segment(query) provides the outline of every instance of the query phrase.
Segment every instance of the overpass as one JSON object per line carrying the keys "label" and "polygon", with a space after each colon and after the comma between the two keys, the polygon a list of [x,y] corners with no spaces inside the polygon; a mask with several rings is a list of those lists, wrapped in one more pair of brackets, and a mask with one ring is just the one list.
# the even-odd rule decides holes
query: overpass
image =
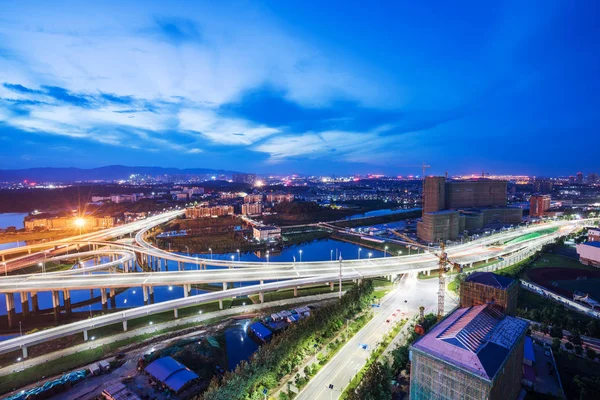
{"label": "overpass", "polygon": [[[144,241],[144,234],[153,227],[177,216],[182,211],[175,211],[142,221],[137,221],[135,227],[128,227],[122,230],[112,230],[107,236],[117,235],[142,227],[136,236],[136,245],[117,244],[112,242],[94,242],[88,235],[89,245],[97,249],[86,253],[95,256],[105,253],[121,254],[118,258],[91,268],[109,269],[132,261],[133,253],[146,262],[172,260],[182,264],[196,265],[198,270],[140,273],[110,273],[98,275],[85,275],[90,270],[85,268],[64,273],[21,275],[0,278],[0,293],[6,293],[8,311],[14,312],[14,292],[35,294],[39,291],[51,291],[55,315],[59,312],[59,294],[62,290],[66,310],[70,299],[69,291],[84,288],[101,288],[102,302],[106,304],[106,288],[113,297],[116,288],[142,287],[145,301],[155,286],[179,285],[184,287],[184,298],[140,307],[53,328],[36,333],[9,340],[0,344],[0,353],[22,348],[25,357],[27,346],[64,335],[84,332],[84,338],[88,329],[122,322],[126,331],[127,320],[159,312],[173,310],[176,318],[178,308],[231,297],[259,293],[262,302],[264,291],[292,288],[319,283],[330,283],[332,290],[335,280],[359,280],[365,277],[390,276],[412,272],[437,270],[437,257],[427,253],[409,256],[340,261],[305,262],[299,263],[240,262],[208,259],[185,256],[159,249]],[[520,229],[510,230],[447,249],[450,258],[464,266],[498,257],[514,260],[539,248],[544,244],[570,232],[588,220],[576,221],[562,221]],[[547,228],[554,225],[559,228],[556,232],[522,242],[504,246],[487,247],[492,244],[506,241],[524,234]],[[191,284],[223,282],[223,290],[218,292],[189,296]],[[227,290],[226,282],[260,282],[260,284]],[[82,246],[81,236],[64,242],[69,246]],[[267,283],[274,278],[286,280]]]}

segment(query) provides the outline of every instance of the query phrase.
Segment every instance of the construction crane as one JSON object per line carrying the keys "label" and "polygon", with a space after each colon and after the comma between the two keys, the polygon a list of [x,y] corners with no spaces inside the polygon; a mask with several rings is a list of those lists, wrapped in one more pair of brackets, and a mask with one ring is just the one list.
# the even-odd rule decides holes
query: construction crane
{"label": "construction crane", "polygon": [[[432,253],[439,259],[438,264],[438,302],[437,317],[438,321],[444,316],[445,293],[445,275],[448,270],[448,265],[458,268],[460,271],[461,265],[450,260],[449,260],[446,252],[444,243],[440,241],[440,253]],[[388,231],[406,241],[414,246],[428,250],[428,247],[419,243],[407,236],[389,228]]]}

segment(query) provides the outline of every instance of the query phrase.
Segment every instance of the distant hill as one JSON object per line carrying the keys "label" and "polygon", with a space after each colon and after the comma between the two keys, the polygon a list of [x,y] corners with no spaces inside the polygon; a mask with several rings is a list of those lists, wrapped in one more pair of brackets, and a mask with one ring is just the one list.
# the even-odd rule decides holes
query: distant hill
{"label": "distant hill", "polygon": [[65,182],[101,180],[106,180],[110,181],[115,180],[126,179],[133,174],[138,174],[155,176],[166,174],[170,175],[185,174],[197,175],[212,174],[217,175],[221,174],[230,175],[236,171],[219,170],[203,168],[197,168],[185,169],[141,166],[130,166],[115,165],[89,169],[73,168],[37,168],[6,170],[0,170],[0,182],[20,182],[24,180],[42,182]]}

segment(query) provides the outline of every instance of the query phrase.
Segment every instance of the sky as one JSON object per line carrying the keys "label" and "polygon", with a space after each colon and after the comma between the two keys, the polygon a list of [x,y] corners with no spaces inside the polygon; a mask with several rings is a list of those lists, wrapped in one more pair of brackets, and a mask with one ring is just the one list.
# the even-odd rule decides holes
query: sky
{"label": "sky", "polygon": [[343,1],[99,1],[0,1],[0,169],[10,169],[51,166],[88,168],[114,164],[190,168],[217,168],[262,173],[345,174],[381,173],[391,175],[419,174],[421,162],[431,165],[430,173],[472,173],[549,175],[600,172],[597,140],[600,123],[600,1],[393,1],[385,2]]}

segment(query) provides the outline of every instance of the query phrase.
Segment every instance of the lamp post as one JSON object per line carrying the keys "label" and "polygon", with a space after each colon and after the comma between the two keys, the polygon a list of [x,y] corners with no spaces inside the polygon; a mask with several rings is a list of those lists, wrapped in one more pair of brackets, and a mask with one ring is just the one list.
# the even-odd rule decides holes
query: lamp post
{"label": "lamp post", "polygon": [[334,260],[333,259],[333,250],[330,250],[330,261]]}
{"label": "lamp post", "polygon": [[299,262],[302,262],[302,255],[303,251],[301,250],[299,250]]}
{"label": "lamp post", "polygon": [[3,264],[5,271],[5,276],[7,276],[7,266],[6,262],[1,263]]}
{"label": "lamp post", "polygon": [[370,260],[372,256],[372,252],[369,252],[368,255],[368,259]]}
{"label": "lamp post", "polygon": [[211,261],[213,258],[213,253],[212,248],[207,249],[211,252],[210,253]]}
{"label": "lamp post", "polygon": [[44,264],[40,262],[39,264],[38,262],[38,266],[42,268],[42,272],[44,275],[45,271],[45,266]]}
{"label": "lamp post", "polygon": [[240,250],[238,249],[236,250],[238,258],[238,263],[240,260]]}
{"label": "lamp post", "polygon": [[185,246],[185,247],[187,251],[187,255],[189,258],[190,254],[189,247],[187,246]]}
{"label": "lamp post", "polygon": [[362,250],[363,249],[359,247],[358,252],[358,259],[360,259],[360,254]]}
{"label": "lamp post", "polygon": [[388,246],[385,246],[384,249],[384,258],[385,258],[387,254]]}

